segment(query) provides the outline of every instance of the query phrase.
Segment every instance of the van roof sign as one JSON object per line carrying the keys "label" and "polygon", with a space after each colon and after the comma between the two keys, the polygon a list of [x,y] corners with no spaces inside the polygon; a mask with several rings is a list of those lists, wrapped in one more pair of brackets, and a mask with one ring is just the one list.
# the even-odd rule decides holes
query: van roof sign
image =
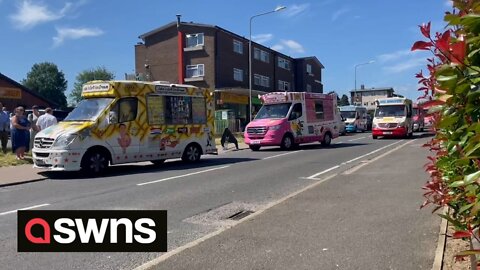
{"label": "van roof sign", "polygon": [[110,87],[110,84],[108,83],[96,83],[94,84],[85,84],[82,88],[82,93],[86,93],[101,92],[105,92],[109,91]]}
{"label": "van roof sign", "polygon": [[168,93],[186,93],[186,88],[174,87],[160,85],[156,85],[155,88],[155,92],[163,93],[167,92]]}
{"label": "van roof sign", "polygon": [[378,100],[379,104],[403,104],[405,103],[405,99],[380,99]]}

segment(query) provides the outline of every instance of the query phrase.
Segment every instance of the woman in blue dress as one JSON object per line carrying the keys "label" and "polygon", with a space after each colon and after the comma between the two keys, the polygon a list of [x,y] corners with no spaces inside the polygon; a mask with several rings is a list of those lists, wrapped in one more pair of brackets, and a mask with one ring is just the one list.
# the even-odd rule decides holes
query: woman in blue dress
{"label": "woman in blue dress", "polygon": [[24,114],[24,107],[17,107],[15,110],[15,115],[11,118],[12,124],[11,134],[12,144],[12,150],[16,155],[17,159],[24,159],[25,152],[29,151],[30,134],[29,132],[31,125],[27,118]]}

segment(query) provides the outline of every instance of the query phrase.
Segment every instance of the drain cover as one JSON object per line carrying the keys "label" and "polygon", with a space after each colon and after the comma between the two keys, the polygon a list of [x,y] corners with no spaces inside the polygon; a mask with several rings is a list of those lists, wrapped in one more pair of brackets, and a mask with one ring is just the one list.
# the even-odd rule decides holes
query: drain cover
{"label": "drain cover", "polygon": [[255,212],[248,210],[243,210],[241,211],[240,211],[228,217],[228,219],[237,220],[239,220]]}

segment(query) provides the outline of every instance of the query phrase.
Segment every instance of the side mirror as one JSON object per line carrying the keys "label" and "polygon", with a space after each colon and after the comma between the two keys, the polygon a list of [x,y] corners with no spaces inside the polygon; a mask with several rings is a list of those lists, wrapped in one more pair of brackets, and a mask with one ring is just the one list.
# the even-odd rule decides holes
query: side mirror
{"label": "side mirror", "polygon": [[109,114],[108,120],[108,124],[112,123],[116,123],[117,121],[117,117],[115,112],[114,111],[110,111]]}

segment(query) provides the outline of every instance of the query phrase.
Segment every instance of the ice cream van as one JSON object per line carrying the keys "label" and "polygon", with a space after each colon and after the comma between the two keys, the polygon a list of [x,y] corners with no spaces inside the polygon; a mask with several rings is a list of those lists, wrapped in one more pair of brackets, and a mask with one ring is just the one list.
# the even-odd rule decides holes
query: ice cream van
{"label": "ice cream van", "polygon": [[339,107],[340,109],[341,115],[345,120],[346,132],[355,132],[359,131],[364,132],[367,130],[367,107],[350,105],[348,106],[343,106]]}
{"label": "ice cream van", "polygon": [[294,92],[274,92],[260,96],[262,106],[256,115],[255,119],[247,125],[244,133],[245,143],[249,145],[250,149],[257,152],[262,146],[279,146],[283,149],[291,149],[302,143],[320,142],[324,145],[330,145],[332,139],[338,137],[341,120],[337,106],[337,100],[335,94],[329,95],[318,93]]}
{"label": "ice cream van", "polygon": [[82,91],[83,99],[65,119],[57,124],[39,132],[34,139],[33,158],[34,166],[59,171],[76,171],[82,169],[91,173],[99,173],[106,169],[109,165],[143,161],[150,161],[155,164],[162,164],[166,159],[179,158],[188,162],[197,162],[202,154],[216,154],[214,135],[214,99],[211,91],[192,86],[150,82],[126,81],[93,81],[84,85]]}
{"label": "ice cream van", "polygon": [[375,111],[372,126],[372,138],[376,139],[380,136],[412,137],[413,132],[413,128],[412,113],[413,115],[412,101],[405,98],[394,97],[390,98],[385,98],[376,100],[377,105]]}

